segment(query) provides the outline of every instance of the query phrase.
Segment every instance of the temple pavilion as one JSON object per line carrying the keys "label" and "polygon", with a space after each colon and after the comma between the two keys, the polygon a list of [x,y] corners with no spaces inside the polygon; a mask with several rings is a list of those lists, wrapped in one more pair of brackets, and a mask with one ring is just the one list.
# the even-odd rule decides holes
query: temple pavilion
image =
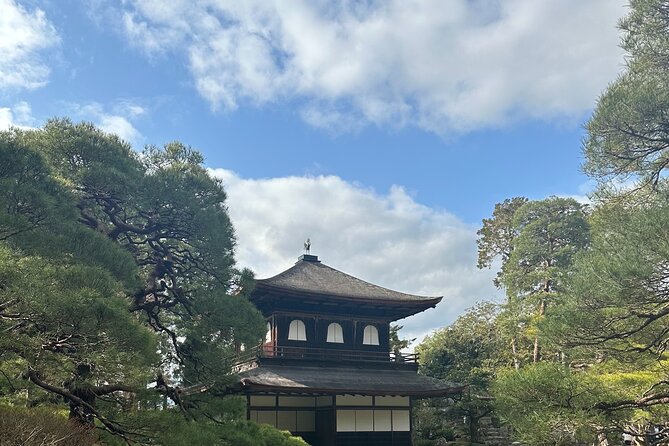
{"label": "temple pavilion", "polygon": [[264,344],[236,367],[239,376],[238,389],[246,395],[248,419],[290,431],[314,446],[364,445],[411,446],[412,403],[415,399],[451,395],[461,392],[460,386],[417,374],[418,364],[416,354],[391,352],[389,341],[390,323],[434,307],[442,299],[402,293],[371,284],[330,267],[320,262],[317,256],[307,254],[300,257],[295,265],[274,277],[258,280],[250,298],[267,319],[267,334]]}

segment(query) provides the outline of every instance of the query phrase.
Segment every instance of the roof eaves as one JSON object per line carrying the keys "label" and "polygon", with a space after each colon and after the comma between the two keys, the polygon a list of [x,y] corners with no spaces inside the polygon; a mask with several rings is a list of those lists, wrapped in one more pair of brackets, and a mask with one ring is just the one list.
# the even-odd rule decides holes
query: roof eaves
{"label": "roof eaves", "polygon": [[254,382],[249,379],[244,378],[240,380],[242,389],[262,391],[270,391],[292,393],[323,394],[340,394],[343,392],[355,392],[356,394],[380,396],[383,395],[390,395],[426,397],[431,396],[443,396],[457,394],[461,393],[466,386],[461,385],[445,387],[440,389],[420,390],[388,390],[356,388],[352,387],[346,390],[339,388],[315,387],[295,387],[263,384]]}
{"label": "roof eaves", "polygon": [[405,299],[391,298],[381,296],[373,298],[358,296],[352,296],[339,293],[314,291],[301,289],[292,287],[287,287],[274,285],[264,281],[268,279],[261,279],[256,281],[256,290],[265,288],[275,292],[282,292],[299,295],[313,295],[328,298],[340,299],[351,302],[362,302],[377,303],[380,301],[391,303],[421,304],[429,306],[433,306],[439,303],[443,298],[443,296],[432,297],[413,295],[401,293],[410,298]]}

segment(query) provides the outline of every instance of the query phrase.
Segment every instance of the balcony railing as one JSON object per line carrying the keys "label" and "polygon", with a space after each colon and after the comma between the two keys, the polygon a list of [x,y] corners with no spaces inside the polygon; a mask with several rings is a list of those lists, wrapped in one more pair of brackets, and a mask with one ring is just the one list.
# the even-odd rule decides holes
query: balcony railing
{"label": "balcony railing", "polygon": [[357,350],[348,350],[302,347],[266,345],[261,345],[250,351],[245,352],[240,355],[236,364],[240,364],[252,361],[258,358],[304,359],[309,360],[344,361],[386,363],[392,362],[393,363],[418,364],[418,354],[414,353],[401,353]]}

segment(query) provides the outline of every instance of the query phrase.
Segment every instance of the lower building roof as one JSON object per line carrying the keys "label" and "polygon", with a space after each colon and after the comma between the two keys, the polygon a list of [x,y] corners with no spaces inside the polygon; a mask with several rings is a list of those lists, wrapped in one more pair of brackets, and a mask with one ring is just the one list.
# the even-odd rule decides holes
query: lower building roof
{"label": "lower building roof", "polygon": [[340,394],[385,395],[428,397],[446,396],[460,393],[464,386],[421,375],[409,370],[388,370],[335,367],[313,367],[270,365],[260,365],[239,374],[238,388],[247,392],[272,392],[314,394]]}

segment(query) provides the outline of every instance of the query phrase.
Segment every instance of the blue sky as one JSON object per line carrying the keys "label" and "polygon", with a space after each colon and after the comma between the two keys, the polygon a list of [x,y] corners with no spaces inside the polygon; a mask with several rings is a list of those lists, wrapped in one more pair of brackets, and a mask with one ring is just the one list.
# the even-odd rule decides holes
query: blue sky
{"label": "blue sky", "polygon": [[137,148],[178,139],[202,151],[213,174],[222,178],[228,190],[230,211],[238,233],[238,260],[264,277],[285,270],[299,254],[303,238],[312,237],[314,252],[330,265],[370,281],[403,291],[446,296],[438,308],[404,322],[408,335],[420,336],[447,323],[476,301],[499,296],[490,283],[492,272],[475,269],[475,231],[497,202],[519,194],[538,199],[552,195],[584,197],[591,186],[580,171],[582,127],[602,89],[616,77],[624,63],[615,22],[626,12],[622,1],[602,0],[449,0],[308,2],[304,1],[114,1],[0,0],[0,126],[37,127],[52,115],[91,121],[108,131],[118,133]]}

